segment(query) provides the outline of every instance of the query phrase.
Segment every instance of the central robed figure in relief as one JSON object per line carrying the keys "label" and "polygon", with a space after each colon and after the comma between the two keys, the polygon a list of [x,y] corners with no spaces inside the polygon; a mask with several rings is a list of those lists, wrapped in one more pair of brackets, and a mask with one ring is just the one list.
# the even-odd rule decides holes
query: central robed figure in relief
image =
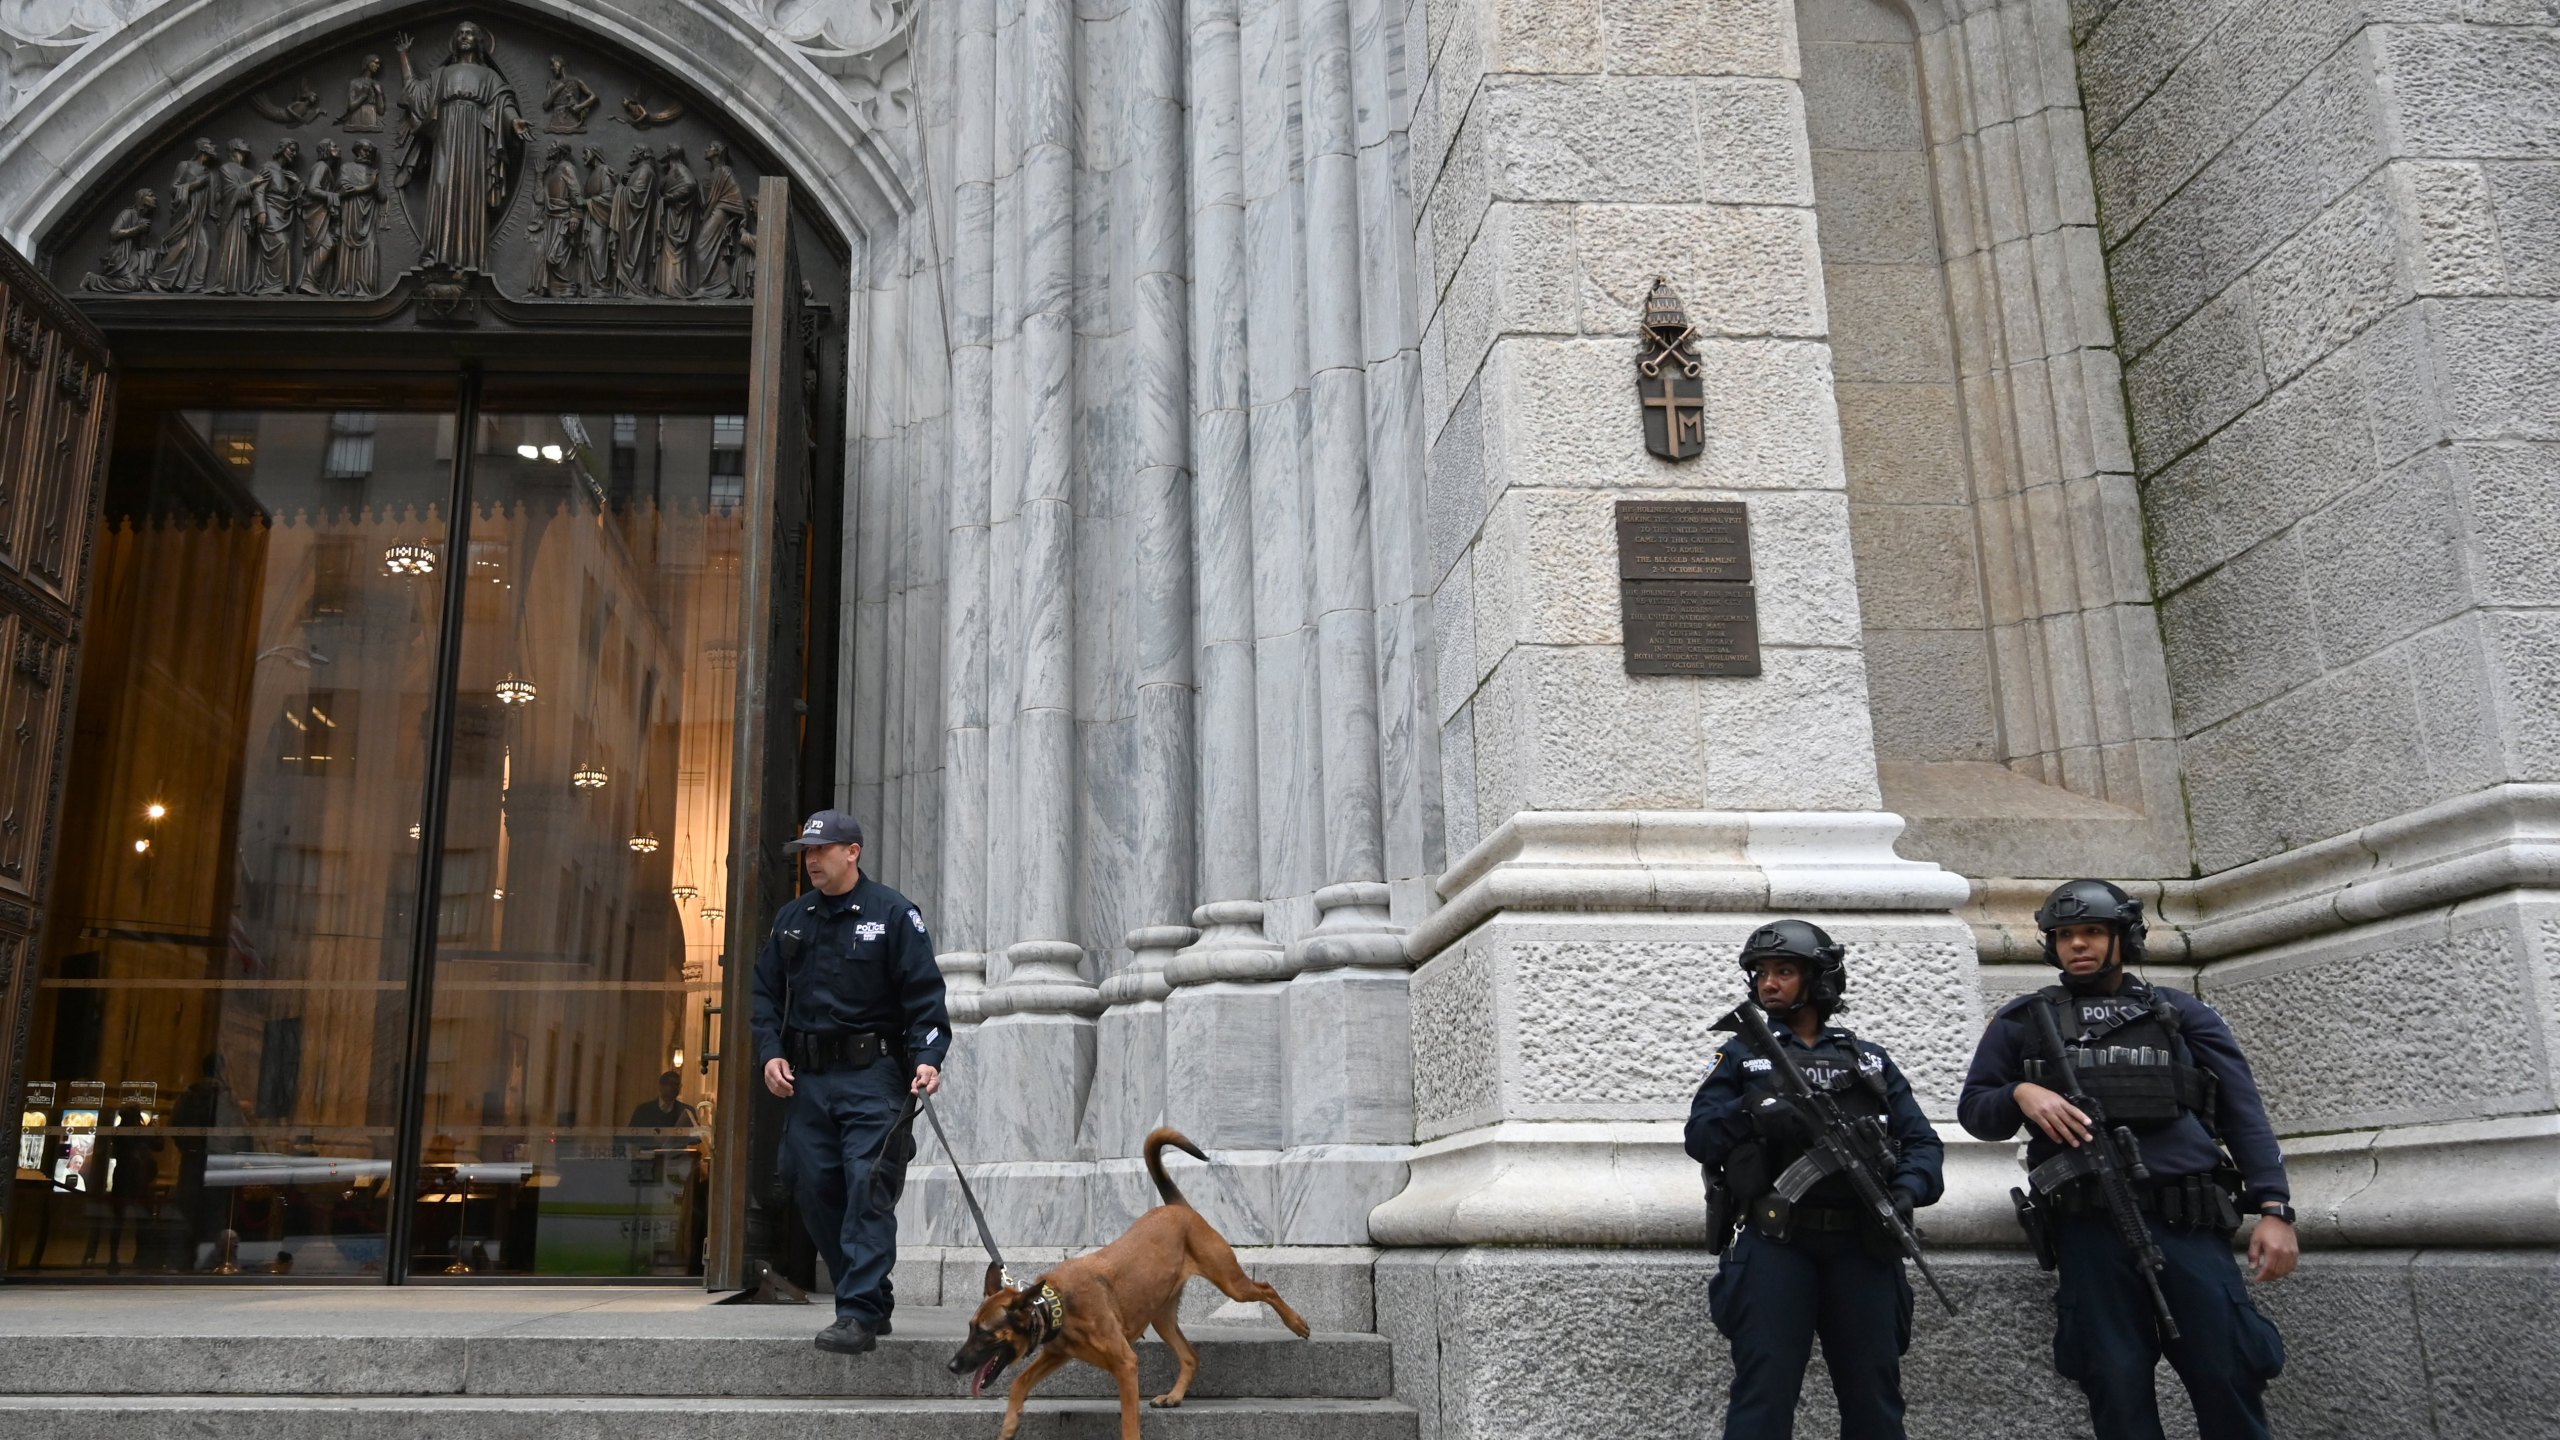
{"label": "central robed figure in relief", "polygon": [[505,204],[514,164],[528,129],[513,91],[497,68],[494,42],[477,24],[466,22],[457,28],[445,61],[422,79],[411,67],[409,36],[395,39],[404,78],[400,106],[406,117],[395,184],[405,190],[423,166],[427,177],[426,198],[415,215],[424,261],[471,270],[485,270],[491,221]]}

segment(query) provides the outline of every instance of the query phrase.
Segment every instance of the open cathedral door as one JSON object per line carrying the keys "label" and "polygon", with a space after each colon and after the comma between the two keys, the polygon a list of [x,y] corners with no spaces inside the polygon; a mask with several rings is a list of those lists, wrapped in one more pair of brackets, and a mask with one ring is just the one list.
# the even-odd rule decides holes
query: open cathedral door
{"label": "open cathedral door", "polygon": [[13,249],[0,243],[0,1028],[0,1143],[15,1162],[26,1037],[37,978],[33,961],[56,832],[73,703],[87,566],[98,510],[113,392],[104,338]]}
{"label": "open cathedral door", "polygon": [[759,181],[755,204],[755,275],[743,465],[743,514],[771,516],[770,526],[749,526],[741,552],[736,734],[733,763],[728,912],[725,931],[720,1074],[710,1234],[704,1269],[706,1288],[723,1290],[747,1284],[749,1259],[778,1259],[786,1237],[773,1162],[781,1106],[764,1091],[750,1030],[753,966],[776,909],[795,893],[793,857],[782,848],[799,816],[812,748],[829,740],[809,733],[809,679],[822,669],[809,652],[810,604],[823,591],[813,570],[815,330],[791,242],[789,182],[769,175]]}

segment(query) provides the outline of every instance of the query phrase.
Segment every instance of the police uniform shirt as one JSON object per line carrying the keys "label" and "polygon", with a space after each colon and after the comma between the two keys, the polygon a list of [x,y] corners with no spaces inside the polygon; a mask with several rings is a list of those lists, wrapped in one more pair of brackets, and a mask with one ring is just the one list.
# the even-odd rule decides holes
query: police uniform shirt
{"label": "police uniform shirt", "polygon": [[[783,1056],[783,1031],[815,1035],[866,1033],[902,1038],[910,1064],[940,1067],[951,1042],[942,981],[923,916],[905,897],[863,874],[853,889],[833,898],[813,888],[783,906],[755,965],[752,1026],[759,1068]],[[795,955],[786,961],[781,936],[803,936]]]}
{"label": "police uniform shirt", "polygon": [[[1748,1106],[1764,1093],[1781,1093],[1769,1083],[1771,1062],[1760,1055],[1748,1040],[1738,1035],[1730,1038],[1716,1053],[1693,1101],[1684,1136],[1687,1154],[1701,1165],[1721,1172],[1735,1147],[1755,1133]],[[1888,1131],[1899,1160],[1887,1183],[1909,1192],[1915,1205],[1933,1204],[1943,1192],[1943,1144],[1919,1106],[1908,1082],[1880,1045],[1857,1039],[1856,1049],[1861,1067],[1881,1075],[1886,1089]],[[1823,1049],[1836,1056],[1851,1032],[1831,1026],[1819,1032],[1816,1046],[1807,1046],[1791,1026],[1772,1026],[1779,1045],[1801,1052],[1800,1067]]]}
{"label": "police uniform shirt", "polygon": [[[2281,1150],[2251,1071],[2232,1031],[2215,1010],[2192,995],[2128,975],[2111,999],[2145,1007],[2164,999],[2177,1011],[2179,1035],[2196,1064],[2213,1075],[2219,1088],[2214,1123],[2244,1177],[2244,1209],[2255,1210],[2266,1201],[2288,1201],[2290,1194]],[[1967,1131],[1986,1142],[2011,1139],[2026,1122],[2014,1095],[2028,1059],[2043,1052],[2025,1007],[2043,1001],[2039,994],[2014,999],[1999,1010],[1977,1047],[1959,1100],[1959,1119]],[[2216,1169],[2221,1157],[2213,1134],[2198,1115],[2182,1111],[2171,1123],[2135,1130],[2143,1162],[2156,1180],[2204,1174]],[[2064,1148],[2029,1125],[2027,1163],[2031,1170]],[[2076,1012],[2068,1005],[2059,1019],[2067,1041],[2082,1044],[2086,1032],[2075,1033]]]}

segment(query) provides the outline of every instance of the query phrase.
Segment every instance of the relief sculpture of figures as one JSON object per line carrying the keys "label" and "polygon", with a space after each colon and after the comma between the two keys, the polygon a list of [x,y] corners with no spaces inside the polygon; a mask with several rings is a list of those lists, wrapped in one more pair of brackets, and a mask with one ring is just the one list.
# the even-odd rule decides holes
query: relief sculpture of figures
{"label": "relief sculpture of figures", "polygon": [[193,151],[180,165],[170,187],[173,195],[173,227],[163,243],[153,277],[153,289],[171,292],[199,292],[207,286],[216,239],[215,215],[218,180],[218,154],[209,137],[196,140]]}
{"label": "relief sculpture of figures", "polygon": [[251,106],[265,119],[294,129],[325,113],[321,98],[305,81],[297,81],[294,97],[288,104],[279,105],[262,93],[253,93],[250,97]]}
{"label": "relief sculpture of figures", "polygon": [[315,159],[301,190],[303,262],[297,293],[318,296],[333,295],[338,276],[340,208],[339,178],[340,152],[335,140],[322,139],[315,145]]}
{"label": "relief sculpture of figures", "polygon": [[740,233],[746,210],[746,199],[727,158],[726,147],[716,141],[705,148],[706,174],[701,185],[701,210],[694,242],[695,297],[706,299],[738,298],[741,294],[736,273]]}
{"label": "relief sculpture of figures", "polygon": [[402,107],[408,117],[408,132],[393,184],[405,188],[423,172],[427,196],[414,214],[420,233],[422,262],[469,270],[485,270],[492,217],[504,206],[516,157],[528,130],[514,93],[496,67],[495,44],[476,23],[466,21],[457,28],[444,61],[423,79],[411,68],[409,36],[394,40],[403,72]]}
{"label": "relief sculpture of figures", "polygon": [[696,178],[686,162],[682,145],[668,144],[661,156],[659,243],[654,280],[655,293],[667,298],[680,299],[693,295],[691,260],[695,237],[699,188]]}
{"label": "relief sculpture of figures", "polygon": [[537,243],[532,292],[544,297],[582,296],[586,271],[583,256],[585,204],[580,173],[567,143],[554,142],[549,148],[542,170],[542,207],[530,232]]}
{"label": "relief sculpture of figures", "polygon": [[349,133],[374,133],[382,130],[382,120],[388,105],[381,74],[384,65],[378,55],[367,55],[362,73],[348,82],[348,102],[346,111],[337,118],[341,127]]}
{"label": "relief sculpture of figures", "polygon": [[376,238],[380,193],[380,168],[378,148],[370,141],[354,142],[349,160],[338,171],[339,244],[335,294],[359,298],[374,294],[379,284]]}
{"label": "relief sculpture of figures", "polygon": [[551,79],[544,103],[546,131],[557,134],[584,134],[590,113],[600,104],[599,96],[581,80],[569,74],[562,56],[554,55],[549,60]]}
{"label": "relief sculpture of figures", "polygon": [[615,235],[618,286],[622,293],[635,296],[650,295],[656,255],[658,168],[648,144],[635,144],[627,158],[627,170],[616,193],[611,222]]}
{"label": "relief sculpture of figures", "polygon": [[247,294],[255,291],[258,275],[257,219],[259,183],[249,144],[236,138],[227,146],[227,158],[217,172],[215,196],[217,244],[208,289],[215,294]]}
{"label": "relief sculpture of figures", "polygon": [[685,109],[681,101],[671,101],[654,111],[636,96],[628,96],[622,103],[622,113],[613,117],[615,122],[631,125],[636,129],[644,129],[673,122],[683,117]]}
{"label": "relief sculpture of figures", "polygon": [[258,255],[254,293],[265,295],[286,294],[293,281],[294,238],[302,184],[298,171],[299,144],[287,138],[276,145],[268,162],[260,168],[256,176],[255,227]]}
{"label": "relief sculpture of figures", "polygon": [[587,295],[604,296],[614,293],[618,276],[616,261],[615,205],[619,194],[619,174],[607,165],[599,147],[589,146],[580,153],[587,170],[583,192],[585,287]]}
{"label": "relief sculpture of figures", "polygon": [[100,258],[100,268],[83,276],[81,290],[132,294],[150,286],[156,252],[150,237],[157,201],[155,192],[148,188],[137,191],[131,205],[119,212],[109,230],[109,247]]}

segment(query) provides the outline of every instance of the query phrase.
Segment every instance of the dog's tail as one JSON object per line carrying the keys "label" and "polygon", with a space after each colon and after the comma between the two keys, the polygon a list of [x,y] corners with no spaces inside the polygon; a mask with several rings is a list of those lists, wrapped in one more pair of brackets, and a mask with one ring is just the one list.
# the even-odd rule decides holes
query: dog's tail
{"label": "dog's tail", "polygon": [[1188,1206],[1188,1202],[1163,1168],[1162,1152],[1169,1145],[1205,1163],[1208,1158],[1200,1149],[1180,1133],[1168,1127],[1159,1127],[1150,1133],[1144,1142],[1143,1153],[1147,1171],[1164,1203]]}

